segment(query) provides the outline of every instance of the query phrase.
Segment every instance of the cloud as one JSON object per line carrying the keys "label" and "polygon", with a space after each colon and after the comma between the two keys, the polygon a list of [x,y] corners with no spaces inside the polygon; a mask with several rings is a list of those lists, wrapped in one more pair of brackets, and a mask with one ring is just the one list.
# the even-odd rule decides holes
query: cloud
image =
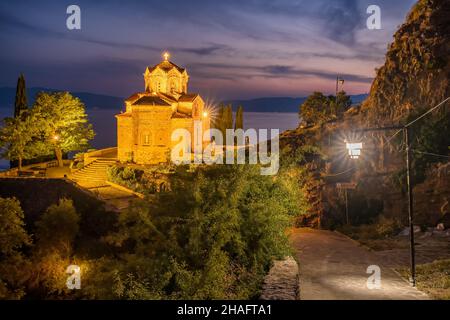
{"label": "cloud", "polygon": [[[159,46],[146,45],[141,43],[119,42],[99,39],[91,37],[75,32],[66,32],[56,31],[43,27],[27,23],[13,16],[4,14],[0,10],[0,29],[13,31],[15,30],[24,31],[40,37],[47,37],[87,43],[123,49],[140,49],[149,51],[160,52],[162,48]],[[223,51],[229,51],[233,50],[229,46],[222,44],[217,44],[213,43],[206,46],[198,47],[184,47],[172,46],[166,49],[173,51],[187,53],[201,56],[205,56],[217,54]]]}
{"label": "cloud", "polygon": [[[275,65],[259,66],[217,63],[197,63],[189,65],[189,70],[196,70],[195,75],[203,75],[201,77],[216,78],[219,74],[221,79],[228,80],[237,80],[243,76],[248,77],[284,78],[298,78],[315,77],[328,80],[332,80],[336,79],[336,73],[319,70],[300,68],[287,65]],[[340,76],[350,82],[372,83],[373,77],[355,74],[345,73],[341,73]]]}
{"label": "cloud", "polygon": [[400,24],[414,0],[376,0],[382,9],[382,31],[367,31],[365,27],[366,9],[371,0],[229,0],[223,1],[201,0],[161,0],[143,1],[139,0],[77,1],[82,10],[82,31],[68,31],[65,27],[65,3],[46,0],[27,3],[17,0],[7,5],[0,3],[0,36],[4,50],[0,52],[1,64],[7,66],[8,74],[0,74],[1,85],[13,85],[19,71],[31,70],[35,85],[58,83],[74,87],[83,85],[87,90],[127,94],[124,90],[136,85],[138,91],[142,83],[141,74],[146,65],[157,63],[163,50],[169,50],[177,64],[187,67],[191,77],[191,83],[202,83],[204,88],[212,87],[225,92],[235,91],[234,96],[243,95],[260,87],[285,94],[288,82],[292,92],[309,90],[314,86],[323,91],[330,90],[337,72],[358,89],[367,88],[372,80],[373,69],[383,62],[385,51],[396,25]]}

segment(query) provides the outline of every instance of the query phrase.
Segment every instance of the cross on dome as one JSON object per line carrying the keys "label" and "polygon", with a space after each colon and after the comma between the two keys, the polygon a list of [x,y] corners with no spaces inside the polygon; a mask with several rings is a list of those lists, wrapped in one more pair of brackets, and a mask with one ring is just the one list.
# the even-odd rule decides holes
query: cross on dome
{"label": "cross on dome", "polygon": [[171,55],[167,52],[164,52],[163,55],[165,61],[169,61],[168,60],[170,56]]}

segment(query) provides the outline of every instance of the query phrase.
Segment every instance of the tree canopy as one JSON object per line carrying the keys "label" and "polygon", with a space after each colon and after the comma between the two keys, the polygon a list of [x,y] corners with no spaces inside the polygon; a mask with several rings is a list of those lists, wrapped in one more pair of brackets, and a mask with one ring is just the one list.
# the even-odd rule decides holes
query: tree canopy
{"label": "tree canopy", "polygon": [[26,90],[25,79],[23,74],[20,74],[19,78],[17,83],[15,100],[14,107],[14,117],[16,118],[22,115],[24,111],[28,110],[28,104]]}
{"label": "tree canopy", "polygon": [[18,299],[24,296],[25,293],[23,284],[24,280],[24,275],[23,271],[26,269],[27,263],[21,252],[22,248],[31,244],[31,238],[27,233],[25,229],[24,218],[24,214],[20,206],[19,201],[13,198],[0,198],[0,299]]}
{"label": "tree canopy", "polygon": [[4,118],[2,127],[0,127],[0,144],[1,156],[10,160],[17,160],[19,169],[20,171],[22,168],[22,164],[23,160],[31,159],[40,154],[38,147],[35,143],[38,133],[38,127],[35,119],[33,116],[27,115],[26,117]]}
{"label": "tree canopy", "polygon": [[86,150],[89,146],[89,140],[93,139],[94,133],[91,123],[89,124],[84,104],[78,98],[74,97],[68,92],[63,92],[47,93],[43,92],[37,95],[35,103],[32,110],[32,113],[38,125],[45,143],[49,149],[53,149],[57,158],[59,166],[62,166],[62,154],[73,151]]}
{"label": "tree canopy", "polygon": [[302,122],[307,125],[320,124],[330,120],[341,116],[351,105],[351,99],[344,91],[338,92],[337,99],[334,95],[326,96],[320,92],[315,92],[307,98],[305,102],[300,107],[299,115]]}
{"label": "tree canopy", "polygon": [[58,161],[59,166],[63,166],[62,157],[63,153],[74,151],[83,151],[89,147],[89,140],[93,139],[94,132],[86,114],[84,105],[78,98],[74,97],[68,92],[60,92],[48,93],[42,92],[37,95],[35,103],[31,110],[21,111],[21,115],[13,118],[4,118],[3,124],[0,128],[0,141],[1,155],[10,160],[18,160],[20,171],[22,167],[22,160],[32,159],[36,157],[50,155],[54,152]]}
{"label": "tree canopy", "polygon": [[235,125],[235,129],[242,129],[244,128],[243,121],[243,108],[242,106],[238,106],[238,108],[236,112]]}

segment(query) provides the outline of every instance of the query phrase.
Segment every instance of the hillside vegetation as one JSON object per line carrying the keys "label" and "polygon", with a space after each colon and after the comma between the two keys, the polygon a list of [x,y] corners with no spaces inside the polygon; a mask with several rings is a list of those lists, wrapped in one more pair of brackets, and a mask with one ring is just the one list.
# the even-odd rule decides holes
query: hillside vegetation
{"label": "hillside vegetation", "polygon": [[[304,165],[311,170],[311,179],[308,197],[313,205],[310,219],[306,219],[307,224],[336,227],[345,222],[345,202],[342,190],[337,189],[336,182],[357,182],[357,189],[349,192],[350,222],[354,224],[379,224],[385,235],[396,232],[406,224],[405,163],[403,138],[401,133],[392,138],[394,131],[367,133],[363,135],[354,133],[353,129],[406,124],[450,96],[450,64],[450,1],[440,0],[419,0],[410,11],[404,24],[399,28],[387,50],[385,63],[378,69],[368,97],[359,107],[353,107],[336,119],[310,125],[286,132],[281,137],[281,144],[285,149],[293,151],[303,149],[315,150],[309,157]],[[413,157],[413,181],[416,192],[415,202],[417,210],[426,208],[426,212],[416,212],[423,227],[432,226],[447,214],[441,212],[449,193],[445,184],[433,183],[437,176],[444,178],[450,176],[447,170],[442,170],[442,166],[448,162],[450,139],[450,105],[446,105],[411,126]],[[358,161],[350,160],[345,149],[345,140],[358,140],[364,143],[363,155]],[[437,187],[430,189],[431,184]]]}

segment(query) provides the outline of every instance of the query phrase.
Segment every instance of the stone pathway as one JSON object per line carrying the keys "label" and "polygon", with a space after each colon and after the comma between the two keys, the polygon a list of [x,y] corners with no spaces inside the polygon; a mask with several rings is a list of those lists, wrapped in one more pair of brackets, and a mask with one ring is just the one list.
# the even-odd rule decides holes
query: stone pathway
{"label": "stone pathway", "polygon": [[[300,299],[309,300],[352,300],[369,299],[374,300],[394,299],[405,300],[428,299],[427,295],[412,287],[396,273],[384,263],[383,258],[343,235],[335,232],[322,230],[315,230],[306,228],[293,229],[290,238],[299,263]],[[381,270],[381,289],[367,289],[367,281],[369,276],[366,272],[369,265],[378,265]]]}
{"label": "stone pathway", "polygon": [[[421,264],[430,263],[436,260],[446,259],[450,259],[450,236],[446,235],[446,232],[440,232],[434,231],[433,234],[428,233],[419,233],[415,235],[416,264]],[[375,254],[388,266],[394,268],[409,267],[410,259],[409,240],[409,236],[397,237],[393,240],[396,241],[397,248],[393,248],[388,250],[384,250],[376,251]]]}
{"label": "stone pathway", "polygon": [[298,300],[298,263],[291,257],[287,257],[283,260],[276,260],[270,270],[268,275],[265,277],[262,290],[261,300]]}

